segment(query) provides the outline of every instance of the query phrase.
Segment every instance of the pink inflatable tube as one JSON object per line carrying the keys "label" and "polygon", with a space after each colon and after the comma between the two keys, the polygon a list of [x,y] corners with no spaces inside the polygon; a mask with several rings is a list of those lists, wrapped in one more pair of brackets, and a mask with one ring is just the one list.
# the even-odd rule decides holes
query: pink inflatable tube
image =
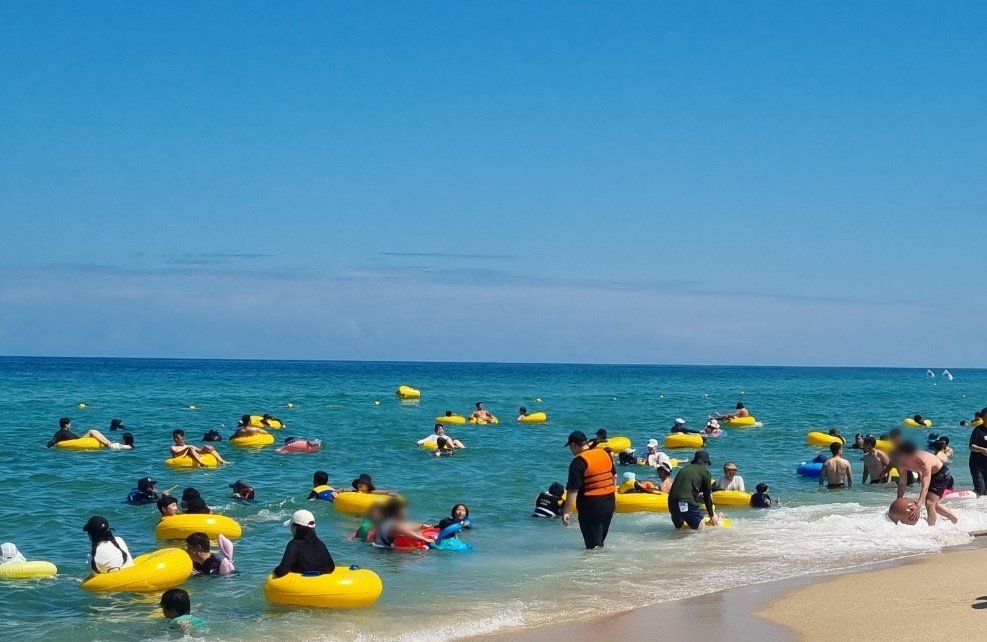
{"label": "pink inflatable tube", "polygon": [[275,451],[280,454],[305,453],[315,453],[320,451],[321,447],[321,440],[313,440],[297,439],[282,446]]}

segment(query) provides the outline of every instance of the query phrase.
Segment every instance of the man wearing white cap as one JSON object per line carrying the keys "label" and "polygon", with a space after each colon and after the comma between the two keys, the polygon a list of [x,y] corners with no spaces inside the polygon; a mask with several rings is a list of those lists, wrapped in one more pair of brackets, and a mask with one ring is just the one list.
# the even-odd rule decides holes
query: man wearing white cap
{"label": "man wearing white cap", "polygon": [[676,418],[674,423],[670,431],[672,433],[701,434],[701,431],[690,429],[685,427],[686,421],[682,418]]}
{"label": "man wearing white cap", "polygon": [[285,522],[292,534],[292,540],[288,543],[281,561],[273,572],[274,577],[281,577],[289,573],[320,574],[329,574],[335,570],[335,564],[325,544],[317,537],[315,529],[315,518],[312,512],[303,509],[295,512],[290,520]]}
{"label": "man wearing white cap", "polygon": [[659,444],[656,439],[650,439],[647,443],[647,455],[642,463],[652,468],[654,468],[663,463],[670,463],[670,459],[668,455],[658,450]]}

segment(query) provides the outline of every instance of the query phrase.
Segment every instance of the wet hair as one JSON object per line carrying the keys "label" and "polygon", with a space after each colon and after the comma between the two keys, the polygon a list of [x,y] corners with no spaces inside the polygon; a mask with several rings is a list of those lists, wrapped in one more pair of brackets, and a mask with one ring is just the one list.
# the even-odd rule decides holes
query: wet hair
{"label": "wet hair", "polygon": [[122,443],[129,446],[134,447],[134,436],[129,432],[125,432],[122,436]]}
{"label": "wet hair", "polygon": [[313,486],[328,485],[328,473],[325,471],[316,471],[313,476]]}
{"label": "wet hair", "polygon": [[245,414],[240,417],[239,422],[243,424],[245,426],[249,425],[251,422],[251,416],[247,414]]}
{"label": "wet hair", "polygon": [[758,483],[755,488],[755,490],[759,493],[765,493],[767,492],[769,488],[767,484],[763,483]]}
{"label": "wet hair", "polygon": [[452,448],[451,443],[450,445],[450,440],[444,437],[439,437],[436,442],[437,449],[442,450],[451,450]]}
{"label": "wet hair", "polygon": [[549,494],[560,498],[565,492],[565,488],[561,483],[557,482],[553,482],[548,489]]}
{"label": "wet hair", "polygon": [[924,418],[921,415],[917,414],[913,416],[913,420],[917,423],[921,423],[920,424],[924,422]]}
{"label": "wet hair", "polygon": [[160,601],[160,605],[163,611],[168,612],[175,613],[179,616],[191,614],[191,604],[189,596],[185,590],[177,588],[167,590],[163,593]]}
{"label": "wet hair", "polygon": [[71,423],[71,419],[67,417],[64,417],[59,419],[59,425],[60,429],[64,429]]}
{"label": "wet hair", "polygon": [[527,413],[527,409],[525,407],[521,407],[519,410],[519,414],[524,415],[528,414]]}
{"label": "wet hair", "polygon": [[943,442],[944,443],[948,446],[950,443],[949,437],[945,435],[940,435],[938,439],[938,440]]}
{"label": "wet hair", "polygon": [[167,495],[163,495],[157,500],[156,504],[159,511],[163,516],[165,511],[165,510],[169,505],[174,504],[178,505],[178,500],[171,496]]}
{"label": "wet hair", "polygon": [[192,497],[187,500],[186,513],[191,514],[210,514],[210,510],[205,501],[201,497],[197,496],[196,497]]}
{"label": "wet hair", "polygon": [[475,407],[478,409],[483,405],[483,401],[479,401],[475,403]]}
{"label": "wet hair", "polygon": [[457,508],[461,507],[465,509],[467,519],[469,516],[469,509],[467,505],[463,503],[456,503],[452,508],[450,512],[450,517],[455,517],[455,513]]}
{"label": "wet hair", "polygon": [[879,438],[881,440],[885,440],[883,441],[889,440],[889,435],[885,433],[882,433]]}
{"label": "wet hair", "polygon": [[877,441],[872,435],[869,435],[863,439],[863,443],[872,447],[876,447]]}
{"label": "wet hair", "polygon": [[902,432],[900,428],[894,428],[889,431],[888,436],[889,434],[889,438],[893,439],[902,435]]}
{"label": "wet hair", "polygon": [[442,425],[437,423],[437,424],[434,425],[433,430],[434,433],[438,433],[439,430],[444,428],[443,427]]}
{"label": "wet hair", "polygon": [[182,436],[184,438],[185,434],[184,430],[180,429],[176,429],[172,431],[172,435],[173,437],[178,436]]}
{"label": "wet hair", "polygon": [[200,497],[200,494],[198,490],[192,487],[188,487],[183,490],[181,497],[181,501],[186,502],[191,498]]}
{"label": "wet hair", "polygon": [[856,433],[854,437],[854,440],[863,439],[863,434],[861,433]]}
{"label": "wet hair", "polygon": [[934,442],[933,447],[934,453],[938,454],[940,452],[945,451],[948,446],[948,443],[942,439],[940,439]]}
{"label": "wet hair", "polygon": [[394,497],[386,501],[382,506],[382,518],[385,519],[397,518],[401,513],[404,507],[404,502],[398,498]]}
{"label": "wet hair", "polygon": [[835,442],[830,444],[829,448],[831,452],[834,456],[839,454],[843,447],[843,444]]}
{"label": "wet hair", "polygon": [[208,536],[204,533],[200,532],[195,532],[186,537],[185,541],[188,547],[194,549],[198,548],[203,552],[210,552],[210,544]]}
{"label": "wet hair", "polygon": [[445,412],[445,416],[448,417],[449,417],[453,416],[453,412],[450,410],[446,410]]}
{"label": "wet hair", "polygon": [[918,452],[918,448],[914,442],[910,441],[905,441],[896,449],[896,453],[901,454],[908,456],[914,455]]}
{"label": "wet hair", "polygon": [[738,402],[736,405],[736,409],[744,409],[745,406],[744,405],[742,402]]}

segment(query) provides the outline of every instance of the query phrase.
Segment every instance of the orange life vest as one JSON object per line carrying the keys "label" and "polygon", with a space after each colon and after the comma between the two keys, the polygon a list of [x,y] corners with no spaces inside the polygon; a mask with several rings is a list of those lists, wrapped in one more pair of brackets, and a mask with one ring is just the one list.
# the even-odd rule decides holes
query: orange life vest
{"label": "orange life vest", "polygon": [[579,494],[586,496],[600,496],[615,493],[616,489],[613,473],[613,461],[611,455],[603,449],[592,448],[576,455],[586,462],[587,468],[584,474],[583,487]]}

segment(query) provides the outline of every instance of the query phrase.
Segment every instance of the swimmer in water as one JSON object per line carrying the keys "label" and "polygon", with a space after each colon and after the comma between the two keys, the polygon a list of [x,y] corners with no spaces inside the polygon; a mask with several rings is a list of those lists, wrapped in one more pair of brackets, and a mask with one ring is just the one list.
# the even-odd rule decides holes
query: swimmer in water
{"label": "swimmer in water", "polygon": [[404,502],[397,498],[393,498],[385,503],[382,507],[382,517],[375,534],[374,545],[381,547],[392,547],[395,538],[401,535],[426,544],[431,544],[435,542],[434,538],[424,535],[421,531],[430,525],[426,524],[408,521]]}
{"label": "swimmer in water", "polygon": [[679,433],[684,434],[702,434],[702,431],[690,429],[686,427],[686,421],[682,418],[676,418],[670,430],[670,434],[675,434]]}
{"label": "swimmer in water", "polygon": [[[313,480],[312,484],[313,488],[308,497],[309,500],[318,500],[332,501],[337,491],[329,485],[328,480],[329,480],[328,473],[324,471],[316,471],[313,476]],[[322,488],[319,490],[315,489]]]}
{"label": "swimmer in water", "polygon": [[77,435],[72,432],[71,418],[64,417],[59,420],[59,429],[53,436],[51,440],[47,443],[47,447],[50,448],[63,441],[69,441],[84,438],[92,438],[97,440],[101,446],[111,448],[113,443],[108,439],[99,431],[94,429],[86,431],[83,435]]}
{"label": "swimmer in water", "polygon": [[93,574],[109,573],[134,566],[134,562],[125,542],[122,538],[113,535],[113,530],[106,519],[100,516],[92,516],[82,529],[89,537],[91,544],[89,559],[90,566]]}
{"label": "swimmer in water", "polygon": [[423,446],[427,443],[437,443],[440,438],[445,438],[451,441],[451,447],[459,449],[465,448],[462,442],[446,434],[445,431],[444,426],[440,424],[435,424],[433,428],[433,434],[426,437],[416,442],[418,446]]}
{"label": "swimmer in water", "polygon": [[246,480],[238,480],[228,486],[233,490],[231,494],[232,498],[244,501],[254,501],[255,497],[255,490]]}
{"label": "swimmer in water", "polygon": [[[150,478],[147,477],[137,480],[137,487],[128,494],[127,501],[129,504],[142,505],[156,503],[161,496],[156,490],[155,486],[156,482]],[[163,494],[169,493],[165,490]]]}
{"label": "swimmer in water", "polygon": [[210,552],[210,545],[208,536],[200,532],[195,532],[186,537],[186,551],[192,561],[194,575],[217,576],[221,574],[221,561],[218,556]]}
{"label": "swimmer in water", "polygon": [[[905,442],[896,450],[896,463],[900,471],[914,472],[920,478],[921,486],[917,502],[919,506],[925,505],[929,525],[935,525],[937,513],[956,523],[957,517],[940,503],[945,491],[953,488],[953,479],[947,464],[934,455],[918,449],[913,442]],[[906,482],[899,475],[898,498],[902,498],[906,490]]]}
{"label": "swimmer in water", "polygon": [[863,484],[869,483],[874,484],[887,483],[889,479],[887,471],[889,467],[890,457],[876,447],[877,441],[871,434],[863,439],[863,470],[861,482]]}
{"label": "swimmer in water", "polygon": [[819,476],[819,486],[825,485],[829,489],[851,488],[852,484],[852,468],[850,462],[842,457],[843,449],[843,444],[839,443],[833,443],[829,445],[832,457],[825,462]]}
{"label": "swimmer in water", "polygon": [[749,411],[742,402],[737,402],[735,412],[726,414],[718,415],[713,418],[720,420],[727,420],[751,416]]}
{"label": "swimmer in water", "polygon": [[229,438],[232,439],[247,437],[258,435],[265,435],[270,434],[268,431],[261,427],[253,426],[251,424],[249,415],[243,415],[238,421],[237,426],[234,432]]}
{"label": "swimmer in water", "polygon": [[439,437],[436,441],[436,448],[434,452],[435,457],[453,456],[454,451],[451,439],[444,437]]}
{"label": "swimmer in water", "polygon": [[915,525],[919,522],[921,512],[919,504],[915,501],[906,497],[902,497],[893,501],[889,508],[888,515],[891,520],[896,524],[901,523],[908,525]]}
{"label": "swimmer in water", "polygon": [[655,467],[657,476],[659,480],[657,491],[663,494],[669,494],[673,482],[672,471],[670,464],[666,462],[663,462]]}
{"label": "swimmer in water", "polygon": [[854,443],[849,447],[852,449],[859,450],[863,450],[863,446],[864,436],[860,433],[856,433],[854,439]]}
{"label": "swimmer in water", "polygon": [[535,506],[532,517],[543,518],[552,518],[561,517],[564,500],[565,488],[561,483],[553,482],[549,487],[547,491],[541,493],[536,497]]}
{"label": "swimmer in water", "polygon": [[751,496],[750,503],[750,507],[755,508],[772,508],[772,501],[770,495],[768,494],[769,488],[767,484],[763,483],[758,483],[756,486],[756,493]]}
{"label": "swimmer in water", "polygon": [[472,413],[470,418],[478,422],[491,422],[495,420],[494,415],[485,409],[483,402],[476,402],[475,406],[476,410]]}
{"label": "swimmer in water", "polygon": [[205,627],[207,622],[191,614],[191,603],[188,593],[182,589],[174,588],[166,591],[162,594],[160,605],[163,615],[186,636],[190,636],[192,632]]}
{"label": "swimmer in water", "polygon": [[358,478],[353,480],[351,484],[354,491],[344,491],[347,492],[355,492],[372,494],[396,496],[397,493],[389,490],[377,489],[374,485],[372,478],[369,474],[363,473]]}
{"label": "swimmer in water", "polygon": [[467,505],[460,503],[456,503],[452,508],[450,512],[450,516],[439,521],[438,526],[440,531],[455,524],[460,524],[463,530],[468,530],[472,529],[472,523],[469,518],[470,513]]}
{"label": "swimmer in water", "polygon": [[219,464],[228,464],[229,462],[222,458],[218,451],[213,446],[203,446],[199,447],[185,443],[185,433],[182,429],[177,429],[172,432],[174,444],[170,448],[172,458],[187,457],[191,458],[197,466],[205,466],[201,455],[208,454],[213,455]]}
{"label": "swimmer in water", "polygon": [[179,504],[177,499],[168,495],[164,495],[158,499],[156,503],[157,508],[162,517],[166,517],[179,514]]}

